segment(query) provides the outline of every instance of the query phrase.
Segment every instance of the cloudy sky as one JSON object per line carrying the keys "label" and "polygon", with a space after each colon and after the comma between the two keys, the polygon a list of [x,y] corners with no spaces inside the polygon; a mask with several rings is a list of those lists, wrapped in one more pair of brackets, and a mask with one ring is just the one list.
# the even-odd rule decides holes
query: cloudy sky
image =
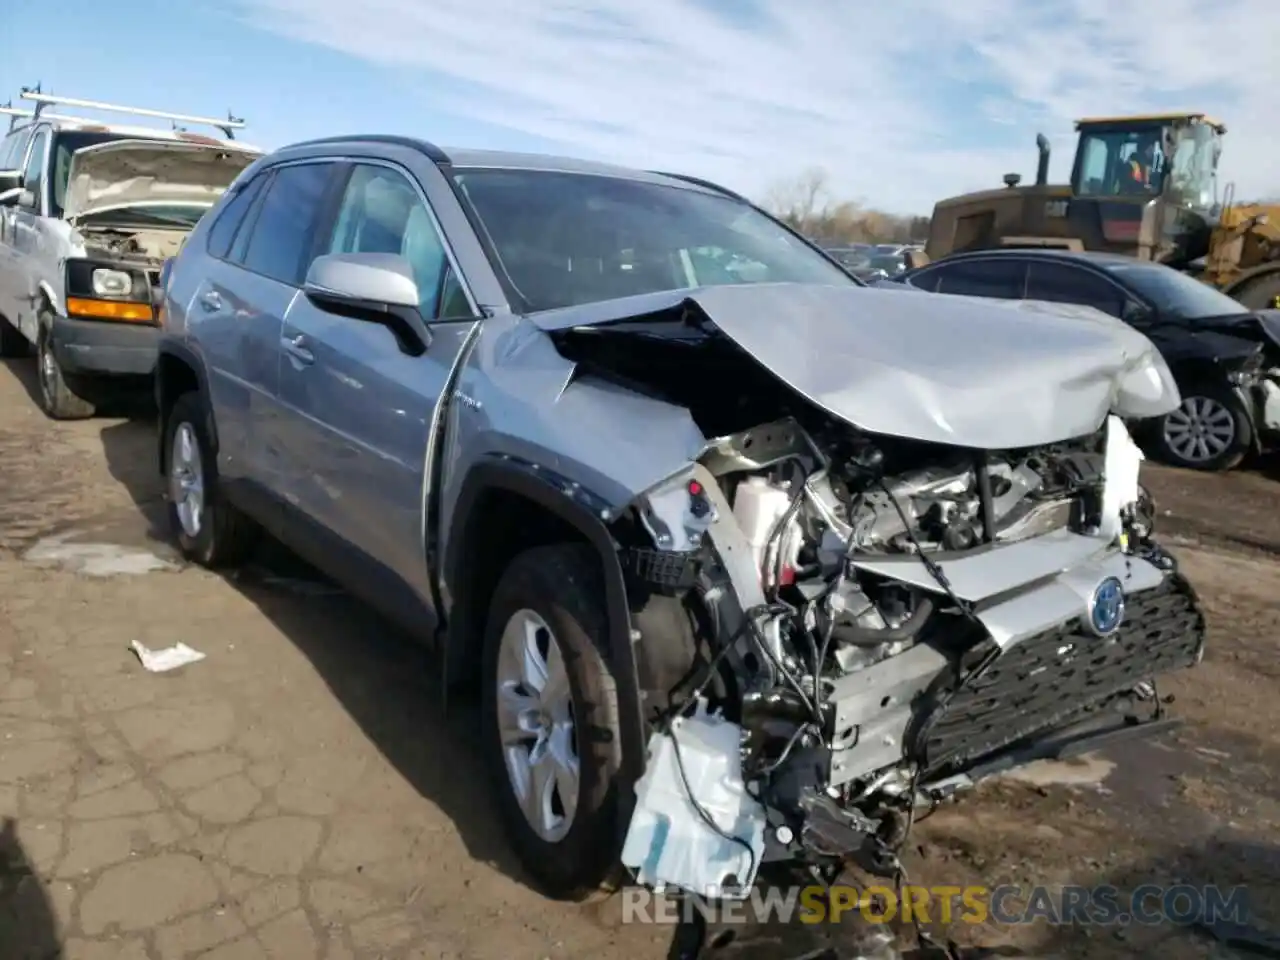
{"label": "cloudy sky", "polygon": [[[233,109],[251,122],[245,138],[268,147],[322,134],[369,131],[407,133],[450,144],[566,153],[702,175],[757,196],[812,167],[823,167],[838,194],[897,212],[928,212],[935,198],[999,183],[1003,172],[1034,173],[1036,132],[1054,139],[1053,177],[1069,175],[1073,117],[1164,109],[1203,109],[1219,115],[1230,127],[1222,171],[1241,197],[1280,195],[1280,166],[1268,145],[1280,120],[1280,3],[1269,0],[599,0],[63,0],[49,42],[25,44],[15,29],[0,36],[0,100],[37,81],[53,92],[201,113]],[[45,8],[39,0],[0,0],[0,8]]]}

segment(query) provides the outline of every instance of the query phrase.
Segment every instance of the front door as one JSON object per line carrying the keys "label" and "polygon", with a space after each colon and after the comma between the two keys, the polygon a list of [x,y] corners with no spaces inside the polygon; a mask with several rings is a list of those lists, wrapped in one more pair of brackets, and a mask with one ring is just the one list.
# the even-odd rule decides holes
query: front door
{"label": "front door", "polygon": [[387,571],[429,605],[430,591],[424,560],[424,498],[429,440],[436,408],[454,364],[478,322],[470,301],[458,282],[425,196],[406,171],[380,163],[356,163],[351,168],[328,240],[317,245],[317,254],[379,252],[404,256],[412,268],[420,290],[420,310],[430,326],[432,341],[425,355],[414,357],[402,353],[390,331],[378,324],[332,315],[317,308],[302,293],[289,309],[283,331],[280,394],[290,424],[286,442],[294,489],[304,510],[376,569]]}

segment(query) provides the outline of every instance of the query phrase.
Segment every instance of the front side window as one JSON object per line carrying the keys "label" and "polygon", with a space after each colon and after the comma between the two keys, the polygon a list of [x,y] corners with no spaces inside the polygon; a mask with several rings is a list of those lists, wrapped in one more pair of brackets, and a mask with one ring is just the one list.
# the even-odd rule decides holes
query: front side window
{"label": "front side window", "polygon": [[1084,131],[1079,140],[1078,166],[1073,192],[1080,197],[1153,196],[1159,194],[1168,167],[1162,144],[1162,131],[1158,126],[1137,129]]}
{"label": "front side window", "polygon": [[[940,265],[936,270],[930,271],[927,289],[945,294],[1001,299],[1021,299],[1024,295],[1026,271],[1023,262],[1010,259],[975,260]],[[936,276],[937,286],[932,283]]]}
{"label": "front side window", "polygon": [[401,255],[411,267],[420,296],[419,309],[426,319],[469,316],[471,312],[460,287],[450,268],[443,242],[432,218],[419,193],[404,174],[380,165],[356,164],[351,171],[325,253],[388,253]]}
{"label": "front side window", "polygon": [[277,168],[256,216],[243,258],[243,264],[248,269],[292,286],[301,286],[305,273],[324,194],[334,167],[331,162],[288,165]]}
{"label": "front side window", "polygon": [[463,168],[453,176],[488,237],[497,272],[505,275],[530,312],[656,292],[701,286],[769,282],[789,282],[857,286],[857,281],[775,222],[742,201],[693,189],[609,176],[535,170]]}
{"label": "front side window", "polygon": [[23,178],[23,188],[30,191],[34,195],[38,206],[44,185],[44,163],[50,138],[46,132],[40,132],[34,139],[28,155]]}
{"label": "front side window", "polygon": [[1089,306],[1115,317],[1120,317],[1127,299],[1121,290],[1113,283],[1084,269],[1064,264],[1031,262],[1029,270],[1026,299]]}

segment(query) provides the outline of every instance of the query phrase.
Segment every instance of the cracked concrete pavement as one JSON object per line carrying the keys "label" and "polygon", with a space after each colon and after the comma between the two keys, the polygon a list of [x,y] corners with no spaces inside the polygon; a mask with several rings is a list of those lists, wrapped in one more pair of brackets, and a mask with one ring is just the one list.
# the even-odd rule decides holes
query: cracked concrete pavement
{"label": "cracked concrete pavement", "polygon": [[[18,362],[0,368],[0,824],[0,957],[6,960],[59,956],[71,960],[265,960],[336,960],[578,956],[662,956],[670,931],[622,927],[605,912],[550,906],[520,879],[499,833],[466,714],[444,721],[426,654],[360,605],[324,591],[295,592],[252,580],[237,582],[180,564],[156,531],[161,511],[150,424],[106,420],[51,425],[28,398]],[[153,649],[184,641],[208,658],[171,674],[147,674],[129,648],[134,639]],[[158,555],[166,564],[109,564],[112,544],[117,557]]]}
{"label": "cracked concrete pavement", "polygon": [[[391,960],[588,957],[654,959],[668,955],[670,928],[623,925],[616,903],[579,908],[549,902],[525,885],[499,831],[479,761],[470,708],[442,719],[435,677],[425,653],[360,605],[326,589],[293,589],[260,573],[229,579],[180,563],[164,538],[151,423],[106,419],[54,425],[32,401],[29,363],[0,364],[0,960],[269,960]],[[912,878],[932,882],[1146,882],[1163,877],[1246,878],[1275,894],[1280,888],[1274,851],[1247,868],[1224,852],[1273,838],[1280,827],[1280,797],[1272,774],[1280,755],[1275,644],[1280,569],[1273,557],[1233,553],[1184,535],[1179,549],[1208,600],[1216,644],[1198,675],[1171,683],[1191,724],[1173,743],[1144,747],[1024,782],[997,784],[923,822],[910,864]],[[1156,472],[1177,516],[1203,517],[1207,483],[1262,518],[1273,494],[1256,478],[1195,478]],[[1137,956],[1135,943],[1040,931],[962,931],[960,939],[1054,944],[1089,955]],[[147,674],[129,648],[134,639],[156,649],[183,641],[208,657],[171,674]],[[269,546],[260,565],[278,574],[300,575],[296,562]],[[1198,945],[1161,946],[1161,956],[1204,956]]]}

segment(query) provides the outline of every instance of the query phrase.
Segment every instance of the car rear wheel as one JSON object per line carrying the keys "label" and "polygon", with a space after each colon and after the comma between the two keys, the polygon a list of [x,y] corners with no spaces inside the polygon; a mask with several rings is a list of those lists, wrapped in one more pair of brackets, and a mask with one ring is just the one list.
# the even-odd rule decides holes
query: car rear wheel
{"label": "car rear wheel", "polygon": [[170,527],[182,553],[187,559],[209,568],[232,566],[243,561],[255,546],[259,528],[225,499],[219,487],[215,459],[207,428],[205,410],[198,394],[191,392],[178,397],[167,419],[164,449],[167,478],[168,510]]}
{"label": "car rear wheel", "polygon": [[1156,431],[1155,441],[1160,458],[1171,465],[1206,471],[1224,471],[1236,466],[1243,458],[1252,441],[1252,427],[1242,401],[1230,389],[1214,386],[1205,386],[1184,390],[1181,405],[1162,419]]}
{"label": "car rear wheel", "polygon": [[617,833],[619,736],[615,681],[601,652],[608,630],[597,563],[589,548],[563,543],[529,550],[516,557],[504,572],[492,597],[485,635],[483,720],[485,753],[505,829],[523,866],[545,892],[560,899],[582,900],[614,889],[621,840]]}

